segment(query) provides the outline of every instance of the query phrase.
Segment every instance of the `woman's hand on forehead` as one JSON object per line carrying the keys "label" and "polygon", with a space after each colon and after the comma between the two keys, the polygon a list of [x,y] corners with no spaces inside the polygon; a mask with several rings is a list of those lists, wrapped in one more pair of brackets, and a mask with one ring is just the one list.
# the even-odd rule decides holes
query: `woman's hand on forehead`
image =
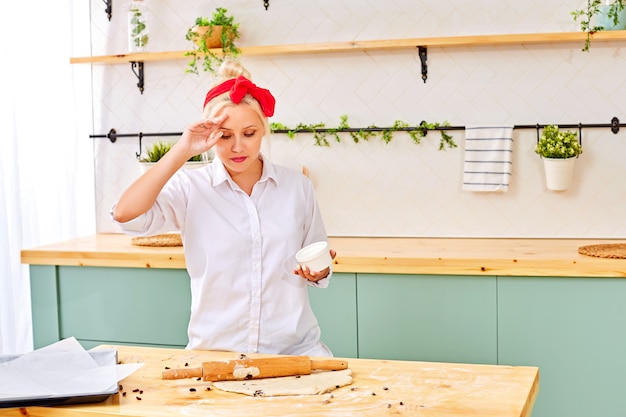
{"label": "woman's hand on forehead", "polygon": [[221,124],[226,120],[228,114],[223,114],[218,116],[198,121],[187,127],[178,143],[182,146],[187,147],[192,155],[191,156],[205,152],[212,148],[222,135],[223,134],[220,128]]}
{"label": "woman's hand on forehead", "polygon": [[225,120],[227,119],[228,115],[227,113],[223,113],[217,116],[205,119],[201,122],[200,123],[200,128],[205,129],[218,129]]}

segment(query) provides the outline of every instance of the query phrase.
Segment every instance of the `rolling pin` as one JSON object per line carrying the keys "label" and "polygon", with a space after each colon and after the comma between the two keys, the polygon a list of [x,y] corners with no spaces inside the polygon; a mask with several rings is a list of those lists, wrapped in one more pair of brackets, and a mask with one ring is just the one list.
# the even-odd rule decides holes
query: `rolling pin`
{"label": "rolling pin", "polygon": [[244,358],[233,360],[203,362],[201,368],[193,368],[171,369],[163,371],[162,378],[167,379],[201,378],[205,381],[221,381],[253,379],[300,375],[308,375],[313,370],[340,370],[349,368],[347,361],[335,359],[326,359],[314,360],[307,356],[281,356],[279,357],[255,358]]}

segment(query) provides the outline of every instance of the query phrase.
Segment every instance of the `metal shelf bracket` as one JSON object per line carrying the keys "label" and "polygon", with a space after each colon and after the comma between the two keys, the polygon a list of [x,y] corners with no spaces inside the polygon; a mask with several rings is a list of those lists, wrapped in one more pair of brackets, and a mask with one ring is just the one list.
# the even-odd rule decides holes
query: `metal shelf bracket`
{"label": "metal shelf bracket", "polygon": [[427,47],[419,46],[418,47],[419,55],[421,62],[421,69],[422,79],[425,84],[428,76],[427,57]]}
{"label": "metal shelf bracket", "polygon": [[106,7],[105,10],[105,14],[106,12],[109,21],[111,21],[112,15],[112,0],[103,0],[104,3]]}
{"label": "metal shelf bracket", "polygon": [[137,87],[138,87],[141,94],[143,94],[144,88],[144,63],[140,61],[140,62],[131,61],[131,68],[138,80]]}

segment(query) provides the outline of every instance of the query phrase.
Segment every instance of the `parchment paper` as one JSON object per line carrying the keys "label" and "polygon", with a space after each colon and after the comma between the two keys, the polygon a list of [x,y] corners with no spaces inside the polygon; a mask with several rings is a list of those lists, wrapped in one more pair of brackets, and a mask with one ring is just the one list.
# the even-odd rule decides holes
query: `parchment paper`
{"label": "parchment paper", "polygon": [[107,364],[100,364],[72,337],[22,355],[15,359],[0,364],[0,400],[39,399],[59,397],[69,397],[91,395],[116,392],[119,381],[140,368],[144,364],[116,364],[115,359],[109,360]]}

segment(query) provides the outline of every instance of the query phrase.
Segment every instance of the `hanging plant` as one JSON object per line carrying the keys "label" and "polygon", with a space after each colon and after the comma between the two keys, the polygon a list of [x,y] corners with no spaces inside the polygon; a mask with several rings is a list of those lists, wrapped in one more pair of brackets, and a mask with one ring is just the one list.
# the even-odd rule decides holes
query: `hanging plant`
{"label": "hanging plant", "polygon": [[[617,28],[620,24],[620,19],[623,19],[623,12],[625,8],[624,0],[615,0],[609,4],[604,5],[602,0],[587,0],[586,8],[577,9],[570,12],[575,22],[579,24],[581,30],[586,33],[586,38],[582,51],[588,52],[590,48],[591,36],[596,32],[611,28],[612,27]],[[591,21],[596,17],[601,17],[605,15],[604,24],[595,24]]]}
{"label": "hanging plant", "polygon": [[[228,9],[219,6],[213,13],[211,18],[203,17],[196,18],[195,24],[186,31],[185,39],[193,43],[193,49],[184,54],[191,59],[189,59],[185,72],[190,73],[199,74],[199,65],[206,72],[215,74],[220,64],[226,59],[235,59],[241,54],[241,50],[235,44],[235,40],[240,38],[239,23],[235,23],[234,16],[228,14]],[[219,48],[220,56],[213,52],[214,48]]]}
{"label": "hanging plant", "polygon": [[543,158],[562,159],[573,158],[579,156],[583,151],[577,133],[570,131],[561,131],[557,125],[547,125],[544,129],[535,148],[535,152]]}
{"label": "hanging plant", "polygon": [[300,123],[293,128],[288,127],[281,123],[271,123],[270,127],[272,133],[286,133],[290,139],[294,139],[296,134],[301,133],[309,133],[313,134],[316,146],[330,146],[329,137],[334,138],[337,143],[341,142],[340,133],[348,133],[355,143],[362,141],[367,141],[371,138],[380,135],[381,140],[387,144],[393,139],[393,133],[400,131],[407,132],[415,144],[420,144],[422,139],[427,135],[428,131],[435,130],[439,130],[441,136],[439,144],[439,150],[445,150],[445,148],[455,148],[457,146],[452,137],[445,130],[445,126],[450,126],[447,121],[442,124],[438,123],[428,123],[423,121],[417,126],[411,126],[407,123],[397,119],[391,127],[382,128],[375,125],[371,125],[366,128],[353,128],[349,126],[347,115],[342,115],[338,126],[334,128],[327,128],[324,123],[308,124]]}

